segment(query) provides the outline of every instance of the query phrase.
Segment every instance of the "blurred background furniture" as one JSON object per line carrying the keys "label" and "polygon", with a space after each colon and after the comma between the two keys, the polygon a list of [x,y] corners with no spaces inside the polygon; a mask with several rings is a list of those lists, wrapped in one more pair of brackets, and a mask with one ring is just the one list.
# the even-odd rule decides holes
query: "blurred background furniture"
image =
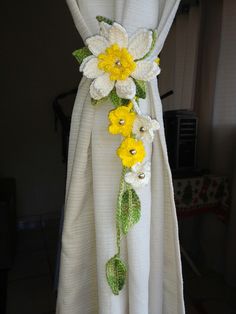
{"label": "blurred background furniture", "polygon": [[181,178],[174,178],[173,180],[175,195],[175,201],[177,212],[179,218],[187,217],[199,214],[205,212],[214,212],[222,221],[226,221],[228,217],[229,213],[230,200],[229,197],[229,181],[227,177],[223,176],[207,175],[202,175],[204,176]]}
{"label": "blurred background furniture", "polygon": [[164,112],[164,117],[165,133],[168,152],[170,166],[172,171],[172,173],[176,173],[186,171],[190,172],[195,170],[197,162],[196,158],[197,138],[197,130],[198,120],[196,115],[193,111],[187,110],[170,110]]}
{"label": "blurred background furniture", "polygon": [[[176,208],[179,224],[179,232],[181,247],[181,253],[194,273],[198,276],[200,276],[201,272],[198,268],[198,255],[201,255],[202,261],[207,258],[208,252],[202,247],[201,238],[204,237],[204,229],[205,219],[207,219],[207,214],[213,214],[219,222],[224,225],[228,222],[230,207],[229,178],[222,176],[218,176],[209,174],[207,175],[202,175],[191,177],[188,176],[184,177],[174,177],[173,182]],[[186,231],[191,243],[191,248],[186,244],[190,241],[186,241]],[[205,237],[210,238],[208,231],[205,235]]]}

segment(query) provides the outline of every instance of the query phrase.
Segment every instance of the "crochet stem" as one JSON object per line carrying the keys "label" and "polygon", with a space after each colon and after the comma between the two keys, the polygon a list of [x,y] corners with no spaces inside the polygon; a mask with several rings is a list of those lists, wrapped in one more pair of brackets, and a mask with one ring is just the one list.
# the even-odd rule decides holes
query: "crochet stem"
{"label": "crochet stem", "polygon": [[138,98],[136,102],[135,97],[132,101],[134,109],[138,115],[142,115],[142,112],[140,108],[138,102]]}
{"label": "crochet stem", "polygon": [[121,214],[121,206],[122,196],[126,188],[126,184],[124,178],[126,171],[126,167],[123,167],[121,176],[119,192],[118,196],[116,212],[116,223],[117,237],[116,241],[117,245],[117,256],[120,256],[120,252],[121,234],[120,220],[119,218]]}

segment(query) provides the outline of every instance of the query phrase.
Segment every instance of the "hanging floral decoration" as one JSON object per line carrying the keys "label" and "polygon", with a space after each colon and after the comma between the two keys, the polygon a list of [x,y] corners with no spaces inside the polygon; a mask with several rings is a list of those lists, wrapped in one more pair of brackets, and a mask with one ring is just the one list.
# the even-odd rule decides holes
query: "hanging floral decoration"
{"label": "hanging floral decoration", "polygon": [[151,166],[150,161],[146,161],[145,143],[151,143],[154,138],[154,132],[160,128],[158,121],[142,113],[139,106],[139,98],[146,99],[146,82],[152,80],[160,73],[159,58],[153,60],[151,54],[155,45],[157,36],[156,31],[140,28],[133,36],[129,37],[127,31],[119,24],[99,15],[97,18],[100,27],[100,31],[99,35],[92,36],[86,40],[86,47],[77,50],[73,53],[80,65],[80,70],[84,76],[92,80],[90,87],[91,104],[95,105],[109,99],[115,108],[109,112],[108,117],[109,123],[108,130],[111,134],[115,135],[119,134],[123,137],[120,146],[117,150],[117,154],[121,161],[123,166],[116,208],[117,252],[106,264],[106,275],[108,283],[115,295],[118,295],[124,286],[127,273],[127,267],[120,257],[121,236],[127,234],[131,227],[139,221],[141,214],[141,204],[136,190],[148,184],[151,176]]}

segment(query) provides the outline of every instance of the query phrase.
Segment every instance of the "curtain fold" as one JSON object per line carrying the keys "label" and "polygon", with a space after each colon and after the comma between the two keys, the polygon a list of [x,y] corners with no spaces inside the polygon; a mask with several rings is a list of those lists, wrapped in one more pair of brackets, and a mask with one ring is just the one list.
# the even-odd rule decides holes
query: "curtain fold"
{"label": "curtain fold", "polygon": [[[115,153],[120,143],[120,137],[110,136],[107,130],[108,121],[107,114],[113,107],[108,101],[101,106],[95,107],[91,105],[89,91],[90,80],[83,78],[80,84],[73,111],[69,150],[65,213],[62,241],[62,246],[59,285],[57,304],[57,314],[180,314],[184,314],[183,287],[178,238],[178,231],[170,169],[169,168],[164,133],[162,114],[162,108],[156,81],[148,83],[146,99],[140,101],[140,107],[143,113],[158,119],[161,125],[161,131],[156,135],[153,145],[146,145],[147,156],[152,161],[152,182],[138,192],[142,207],[142,214],[140,222],[131,229],[127,237],[122,239],[121,252],[122,257],[128,265],[128,281],[118,297],[113,295],[106,281],[105,266],[108,259],[115,254],[116,233],[114,212],[121,173],[121,165]],[[125,27],[130,35],[141,27],[157,29],[159,34],[154,53],[159,53],[163,45],[175,15],[180,0],[169,0],[163,1],[151,0],[147,3],[142,0],[125,0],[121,1],[97,0],[67,0],[76,26],[83,40],[98,32],[98,26],[95,16],[100,15],[114,19]]]}

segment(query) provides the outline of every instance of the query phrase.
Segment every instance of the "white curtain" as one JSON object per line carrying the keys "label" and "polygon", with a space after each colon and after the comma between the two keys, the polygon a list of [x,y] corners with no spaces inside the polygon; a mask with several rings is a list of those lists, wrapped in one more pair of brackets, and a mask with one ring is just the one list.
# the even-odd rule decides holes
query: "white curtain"
{"label": "white curtain", "polygon": [[[133,227],[126,238],[122,240],[122,257],[128,265],[128,279],[124,288],[118,297],[113,295],[106,281],[105,266],[107,260],[115,254],[115,240],[116,236],[115,223],[115,207],[121,172],[121,164],[115,153],[120,141],[119,137],[110,136],[107,131],[107,115],[113,106],[108,102],[98,107],[91,106],[89,91],[90,80],[82,79],[78,91],[73,111],[69,151],[65,216],[62,241],[61,261],[57,305],[57,314],[184,314],[183,288],[178,237],[178,232],[171,177],[167,156],[162,117],[162,108],[156,81],[149,83],[147,87],[147,98],[140,103],[142,111],[158,119],[161,125],[161,130],[156,136],[153,145],[148,147],[148,156],[152,161],[152,182],[139,193],[142,206],[142,216],[140,222]],[[158,39],[154,54],[158,55],[162,48],[178,7],[179,0],[151,0],[147,2],[143,0],[68,0],[75,24],[83,40],[98,32],[98,26],[95,16],[100,15],[108,17],[122,24],[130,34],[142,27],[153,29],[157,28],[158,34]]]}

